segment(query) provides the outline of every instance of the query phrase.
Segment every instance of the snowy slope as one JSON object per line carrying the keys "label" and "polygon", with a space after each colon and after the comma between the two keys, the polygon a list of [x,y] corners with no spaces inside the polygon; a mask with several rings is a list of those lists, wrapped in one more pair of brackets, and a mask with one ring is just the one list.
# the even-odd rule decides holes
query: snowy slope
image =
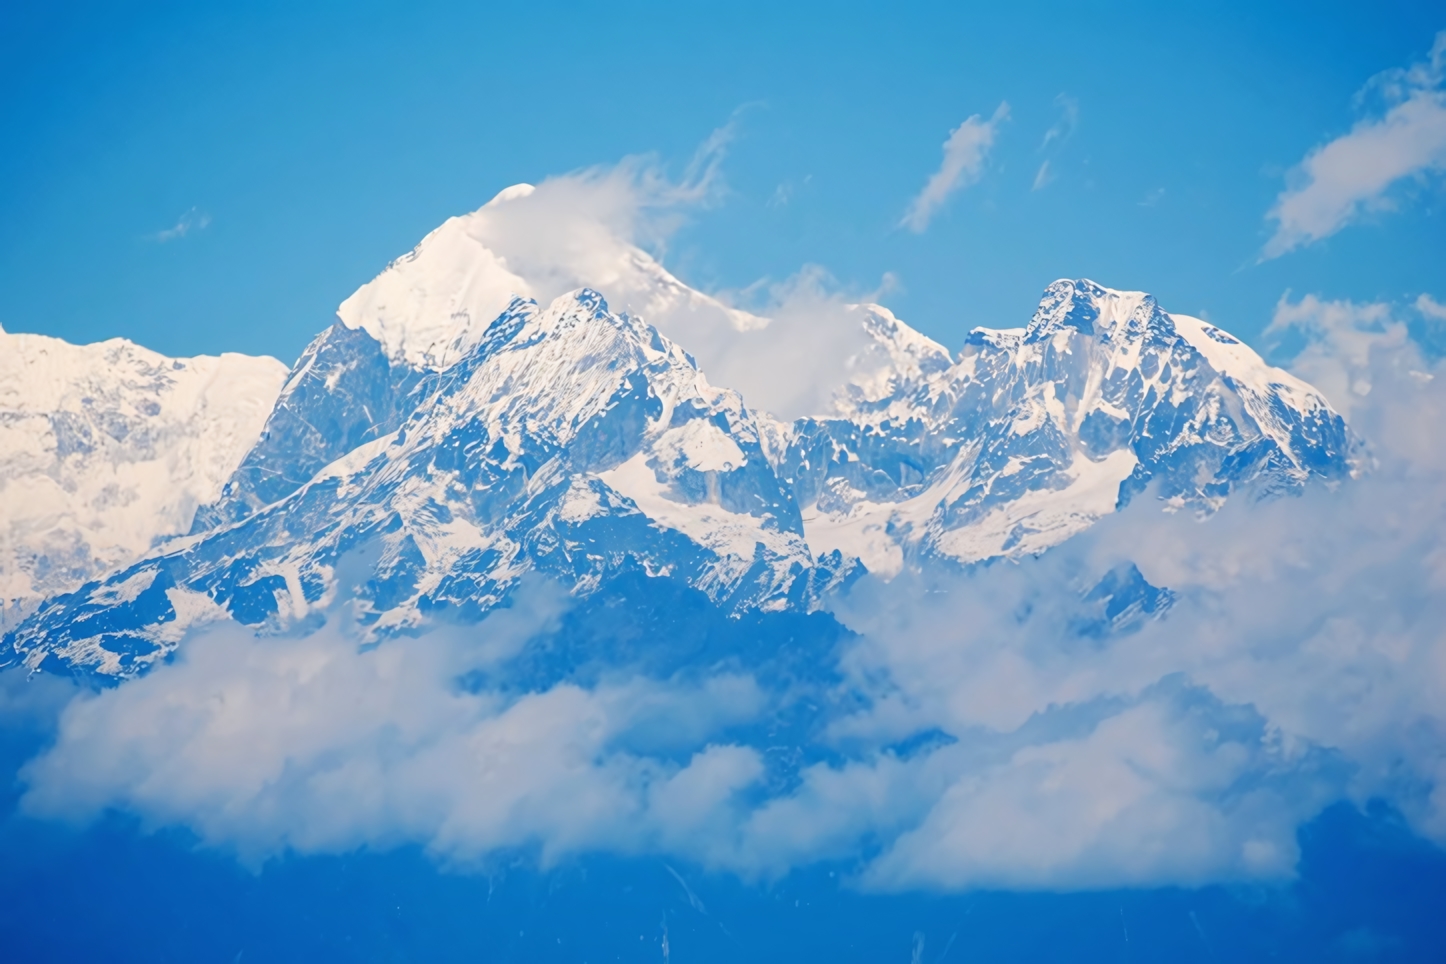
{"label": "snowy slope", "polygon": [[69,591],[147,553],[159,539],[187,531],[198,506],[215,500],[260,430],[286,374],[278,360],[233,354],[172,360],[120,338],[81,347],[50,337],[0,332],[0,596],[9,619],[46,596]]}
{"label": "snowy slope", "polygon": [[[333,604],[339,590],[352,599],[351,612],[371,634],[412,631],[443,611],[474,619],[501,600],[524,571],[542,569],[584,593],[613,574],[630,569],[681,579],[727,609],[773,609],[800,604],[833,574],[817,566],[804,539],[799,512],[763,454],[755,422],[735,392],[711,387],[685,352],[636,318],[612,313],[599,295],[584,288],[544,308],[518,299],[492,323],[462,361],[423,380],[408,392],[412,412],[389,434],[362,442],[283,497],[208,533],[194,535],[80,593],[52,602],[9,638],[13,657],[39,667],[48,657],[109,673],[132,673],[170,650],[192,624],[229,615],[244,622],[278,628],[300,624]],[[315,359],[304,356],[292,383]]]}
{"label": "snowy slope", "polygon": [[645,251],[613,234],[605,225],[584,218],[538,237],[541,214],[531,206],[546,203],[530,184],[518,184],[504,190],[477,211],[449,219],[342,303],[337,314],[346,327],[365,330],[379,342],[389,360],[436,371],[457,362],[474,348],[492,321],[517,297],[548,303],[565,293],[587,286],[605,292],[616,309],[644,317],[665,335],[687,334],[694,350],[730,331],[762,327],[767,321],[726,305],[683,284]]}

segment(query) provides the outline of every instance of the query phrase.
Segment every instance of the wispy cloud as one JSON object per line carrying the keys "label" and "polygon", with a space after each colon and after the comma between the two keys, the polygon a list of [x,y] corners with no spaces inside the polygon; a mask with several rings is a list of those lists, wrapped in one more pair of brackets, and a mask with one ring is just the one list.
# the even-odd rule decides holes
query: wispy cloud
{"label": "wispy cloud", "polygon": [[1362,119],[1348,133],[1313,150],[1290,176],[1294,183],[1280,194],[1267,216],[1277,227],[1262,251],[1261,260],[1274,258],[1332,235],[1368,211],[1391,208],[1387,190],[1405,178],[1446,168],[1446,91],[1441,90],[1446,74],[1446,30],[1437,35],[1427,61],[1408,68],[1389,71],[1371,80],[1362,95],[1378,94],[1387,108],[1383,114]]}
{"label": "wispy cloud", "polygon": [[1050,163],[1047,159],[1041,165],[1037,172],[1032,185],[1032,191],[1039,191],[1054,179],[1050,167]]}
{"label": "wispy cloud", "polygon": [[[1079,105],[1076,99],[1062,93],[1055,98],[1055,104],[1061,113],[1054,124],[1045,132],[1038,150],[1053,153],[1072,136],[1079,123]],[[1036,191],[1042,190],[1056,179],[1057,172],[1050,159],[1046,159],[1041,164],[1032,183],[1031,190]]]}
{"label": "wispy cloud", "polygon": [[163,243],[183,238],[205,229],[212,222],[209,214],[193,206],[179,217],[175,225],[150,235],[151,239]]}
{"label": "wispy cloud", "polygon": [[784,207],[790,203],[799,190],[806,190],[811,183],[812,175],[808,174],[797,185],[792,179],[778,184],[766,204],[769,207]]}
{"label": "wispy cloud", "polygon": [[1077,99],[1061,92],[1055,99],[1055,105],[1060,109],[1060,117],[1045,133],[1040,146],[1041,151],[1055,144],[1062,143],[1070,138],[1078,126],[1079,120],[1079,103]]}
{"label": "wispy cloud", "polygon": [[938,210],[951,195],[979,180],[989,153],[996,139],[998,128],[1009,116],[1008,102],[1002,102],[987,122],[978,114],[970,117],[951,133],[943,146],[944,158],[940,168],[930,178],[921,192],[911,203],[900,224],[916,233],[922,233]]}

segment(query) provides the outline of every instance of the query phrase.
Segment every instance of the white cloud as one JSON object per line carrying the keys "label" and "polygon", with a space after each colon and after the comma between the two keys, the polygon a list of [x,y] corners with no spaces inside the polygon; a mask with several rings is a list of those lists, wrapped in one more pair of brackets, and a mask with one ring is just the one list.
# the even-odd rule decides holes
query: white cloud
{"label": "white cloud", "polygon": [[1008,102],[1002,102],[988,121],[981,120],[981,115],[973,115],[952,132],[943,146],[944,158],[940,168],[932,175],[919,195],[914,198],[900,224],[917,234],[925,231],[932,217],[953,193],[978,181],[1000,126],[1009,116]]}
{"label": "white cloud", "polygon": [[1380,92],[1389,106],[1382,116],[1361,119],[1348,133],[1312,151],[1292,175],[1295,183],[1278,197],[1268,216],[1277,223],[1274,233],[1263,249],[1262,259],[1271,259],[1335,233],[1366,211],[1391,207],[1386,191],[1404,178],[1446,168],[1446,91],[1441,90],[1446,73],[1446,30],[1437,35],[1428,60],[1405,70],[1390,71],[1372,80],[1366,90]]}
{"label": "white cloud", "polygon": [[[177,661],[116,689],[77,698],[62,712],[54,747],[26,767],[23,809],[34,815],[85,821],[114,806],[137,813],[148,826],[185,825],[213,847],[229,850],[253,865],[281,852],[330,853],[415,842],[446,861],[472,862],[502,850],[533,849],[544,865],[579,849],[640,850],[668,842],[687,852],[693,837],[727,812],[733,792],[756,780],[760,770],[755,750],[702,744],[706,733],[760,711],[763,697],[748,677],[717,675],[692,685],[623,679],[586,689],[566,682],[536,693],[491,686],[465,687],[458,680],[493,680],[505,658],[556,615],[561,596],[547,585],[530,584],[515,605],[470,631],[439,632],[366,650],[330,628],[304,638],[259,639],[239,626],[221,627],[188,641]],[[680,764],[671,759],[694,743],[698,748]]]}
{"label": "white cloud", "polygon": [[1381,302],[1324,301],[1313,294],[1291,303],[1289,291],[1275,305],[1275,313],[1265,331],[1265,340],[1278,348],[1293,337],[1298,346],[1289,365],[1292,370],[1321,390],[1341,414],[1350,419],[1382,372],[1385,357],[1391,362],[1384,376],[1392,380],[1423,378],[1426,364],[1416,350],[1431,358],[1440,345],[1430,344],[1433,329],[1446,319],[1446,308],[1425,292],[1409,305],[1393,305]]}
{"label": "white cloud", "polygon": [[1293,304],[1286,293],[1278,302],[1272,320],[1265,330],[1266,340],[1279,340],[1295,334],[1306,342],[1291,364],[1293,370],[1324,393],[1333,406],[1349,419],[1353,408],[1372,390],[1372,361],[1377,349],[1399,350],[1408,342],[1407,326],[1394,318],[1392,306],[1384,303],[1356,303],[1348,301],[1326,301],[1309,294]]}
{"label": "white cloud", "polygon": [[1446,322],[1446,305],[1438,302],[1428,294],[1422,293],[1413,304],[1416,310],[1426,317]]}
{"label": "white cloud", "polygon": [[[757,311],[767,316],[767,326],[733,333],[726,341],[720,340],[699,361],[711,382],[738,389],[749,404],[785,420],[831,412],[834,396],[854,373],[856,362],[865,357],[872,342],[865,330],[855,301],[874,301],[881,291],[847,297],[823,268],[806,264],[798,273],[780,283],[758,286],[758,291],[720,294],[726,300],[762,297]],[[893,282],[887,274],[879,290],[885,289]],[[689,340],[682,344],[692,350]]]}
{"label": "white cloud", "polygon": [[904,832],[866,872],[865,883],[876,888],[926,887],[1087,888],[1289,878],[1297,857],[1294,835],[1297,822],[1314,812],[1315,799],[1296,806],[1274,787],[1253,785],[1250,777],[1276,769],[1282,763],[1247,726],[1244,734],[1218,730],[1224,715],[1207,702],[1203,713],[1188,700],[1156,697],[1114,713],[1081,734],[1024,746],[999,763],[963,769],[919,825]]}
{"label": "white cloud", "polygon": [[181,215],[173,227],[159,231],[150,236],[154,240],[161,243],[182,238],[206,228],[210,224],[211,219],[209,214],[193,207]]}

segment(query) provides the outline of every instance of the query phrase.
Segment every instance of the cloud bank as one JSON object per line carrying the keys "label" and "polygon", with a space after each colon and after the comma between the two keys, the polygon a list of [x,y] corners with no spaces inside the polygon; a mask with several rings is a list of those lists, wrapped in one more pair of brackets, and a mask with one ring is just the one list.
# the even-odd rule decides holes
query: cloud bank
{"label": "cloud bank", "polygon": [[1290,175],[1294,183],[1278,197],[1267,217],[1277,223],[1273,234],[1262,251],[1262,261],[1274,258],[1332,235],[1367,212],[1393,207],[1387,191],[1405,178],[1446,169],[1446,92],[1441,88],[1446,77],[1446,30],[1438,34],[1426,61],[1403,70],[1391,70],[1371,80],[1362,95],[1378,94],[1387,109],[1379,116],[1361,119],[1350,132],[1313,150]]}
{"label": "cloud bank", "polygon": [[700,744],[701,736],[759,712],[762,696],[748,677],[716,675],[691,685],[622,678],[590,688],[565,683],[537,692],[513,692],[487,682],[530,635],[544,628],[564,603],[552,586],[531,583],[513,606],[467,633],[446,632],[366,650],[333,628],[302,638],[259,639],[239,626],[222,627],[191,640],[180,660],[129,685],[76,699],[63,711],[55,748],[26,767],[27,812],[80,821],[115,806],[140,815],[149,826],[183,825],[254,865],[279,852],[332,853],[418,841],[449,862],[477,862],[496,852],[530,850],[546,865],[580,849],[638,850],[674,842],[683,847],[727,807],[733,790],[755,779],[761,767],[754,749]]}
{"label": "cloud bank", "polygon": [[1009,116],[1008,102],[1002,102],[988,121],[982,120],[981,115],[972,115],[950,134],[943,146],[944,156],[941,166],[929,179],[922,191],[913,199],[900,224],[915,233],[923,233],[936,213],[953,193],[977,182],[982,175],[985,163],[996,139],[999,127]]}

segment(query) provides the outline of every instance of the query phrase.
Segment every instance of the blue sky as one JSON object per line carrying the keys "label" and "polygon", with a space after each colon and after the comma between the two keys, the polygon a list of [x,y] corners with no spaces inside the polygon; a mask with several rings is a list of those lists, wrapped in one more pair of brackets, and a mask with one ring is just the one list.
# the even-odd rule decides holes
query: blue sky
{"label": "blue sky", "polygon": [[[122,335],[172,355],[237,350],[293,358],[344,297],[448,216],[476,208],[504,186],[650,153],[676,176],[712,131],[734,120],[718,196],[688,212],[666,246],[665,263],[696,288],[734,290],[822,265],[845,293],[877,290],[886,274],[896,279],[880,299],[917,327],[955,348],[972,325],[1022,325],[1048,281],[1068,275],[1154,292],[1170,310],[1201,314],[1255,341],[1286,291],[1361,302],[1409,302],[1424,293],[1443,298],[1443,180],[1426,165],[1395,179],[1341,229],[1261,262],[1276,225],[1267,217],[1313,151],[1384,115],[1378,74],[1424,62],[1446,14],[1435,4],[1113,5],[791,5],[249,4],[244,11],[197,3],[6,4],[0,22],[0,246],[0,326],[87,341]],[[993,127],[978,162],[916,232],[903,221],[941,161],[944,141],[972,116]]]}

